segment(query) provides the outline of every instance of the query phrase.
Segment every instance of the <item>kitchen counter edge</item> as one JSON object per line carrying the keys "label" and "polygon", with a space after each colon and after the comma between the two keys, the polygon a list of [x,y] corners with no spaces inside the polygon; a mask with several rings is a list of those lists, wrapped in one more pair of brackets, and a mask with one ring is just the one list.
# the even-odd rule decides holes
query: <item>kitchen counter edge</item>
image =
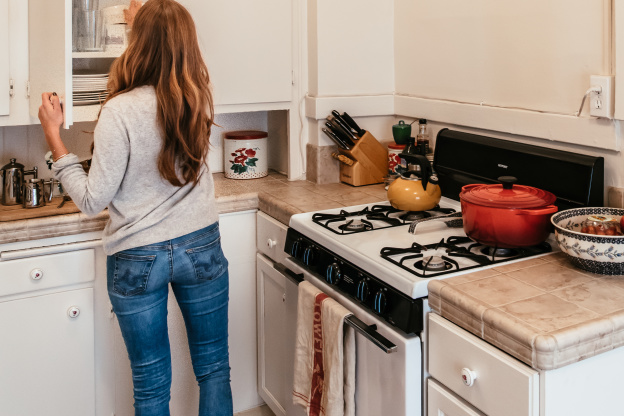
{"label": "kitchen counter edge", "polygon": [[617,301],[624,298],[624,279],[620,276],[606,276],[594,274],[576,268],[559,252],[501,267],[429,282],[429,305],[434,312],[537,370],[554,370],[620,347],[624,346],[624,302]]}

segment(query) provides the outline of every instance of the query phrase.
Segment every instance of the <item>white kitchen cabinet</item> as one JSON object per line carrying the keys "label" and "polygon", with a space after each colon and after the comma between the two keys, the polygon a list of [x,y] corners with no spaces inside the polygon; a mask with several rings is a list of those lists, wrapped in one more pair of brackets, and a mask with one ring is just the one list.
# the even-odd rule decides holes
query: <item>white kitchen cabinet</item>
{"label": "white kitchen cabinet", "polygon": [[287,257],[284,248],[287,226],[259,211],[257,222],[258,226],[257,241],[258,250],[257,259],[257,280],[258,364],[258,392],[276,416],[293,416],[306,415],[303,407],[294,405],[292,396],[294,372],[294,358],[298,287],[280,270],[276,268]]}
{"label": "white kitchen cabinet", "polygon": [[433,379],[429,379],[427,385],[427,415],[444,416],[486,416],[475,409],[462,399],[456,396],[442,385],[438,383]]}
{"label": "white kitchen cabinet", "polygon": [[194,18],[202,51],[207,65],[214,88],[215,105],[221,105],[254,103],[291,102],[292,74],[292,15],[291,0],[180,0],[188,9]]}
{"label": "white kitchen cabinet", "polygon": [[[261,2],[246,0],[229,1],[223,0],[202,1],[196,0],[181,1],[189,10],[194,18],[204,58],[208,66],[214,90],[215,105],[272,103],[269,109],[290,109],[292,89],[292,10],[290,0],[272,0]],[[72,0],[29,0],[30,108],[31,115],[36,118],[42,92],[56,91],[64,100],[65,128],[76,122],[95,120],[99,106],[72,106],[72,73],[74,68],[85,67],[106,71],[114,57],[107,53],[72,53]],[[284,103],[276,107],[274,103]]]}
{"label": "white kitchen cabinet", "polygon": [[[523,416],[538,416],[539,379],[538,372],[449,322],[435,315],[430,315],[429,326],[429,373],[437,380],[468,402],[488,415]],[[465,372],[471,372],[475,378],[471,384],[466,384]]]}
{"label": "white kitchen cabinet", "polygon": [[[500,416],[522,415],[545,416],[576,416],[621,414],[624,404],[624,397],[621,393],[621,369],[624,365],[624,346],[553,370],[535,370],[433,312],[429,315],[428,354],[428,371],[432,377],[428,381],[428,416],[446,415],[451,416],[477,415]],[[463,368],[471,369],[476,377],[472,386],[465,385],[462,379]]]}
{"label": "white kitchen cabinet", "polygon": [[9,103],[10,99],[9,90],[10,64],[9,53],[9,15],[8,0],[0,0],[0,116],[9,115]]}
{"label": "white kitchen cabinet", "polygon": [[286,328],[286,277],[274,268],[272,262],[261,254],[257,254],[257,284],[258,296],[257,300],[258,326],[258,390],[260,395],[276,415],[285,416],[285,405],[287,399],[291,399],[286,386],[286,378],[288,363],[286,359],[286,344],[282,341],[287,339]]}
{"label": "white kitchen cabinet", "polygon": [[3,283],[0,295],[0,327],[2,334],[0,345],[0,413],[10,415],[89,416],[96,415],[95,384],[94,312],[94,251],[90,249],[71,252],[0,261],[0,273]]}

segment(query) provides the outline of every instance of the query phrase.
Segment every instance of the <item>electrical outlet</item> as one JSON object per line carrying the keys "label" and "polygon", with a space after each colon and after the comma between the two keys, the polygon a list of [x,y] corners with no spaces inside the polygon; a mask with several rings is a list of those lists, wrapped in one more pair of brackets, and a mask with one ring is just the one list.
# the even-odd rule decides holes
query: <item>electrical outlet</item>
{"label": "electrical outlet", "polygon": [[591,87],[601,87],[601,93],[592,92],[589,97],[590,115],[596,117],[600,117],[612,119],[614,106],[613,76],[598,76],[594,75],[590,77],[590,83]]}

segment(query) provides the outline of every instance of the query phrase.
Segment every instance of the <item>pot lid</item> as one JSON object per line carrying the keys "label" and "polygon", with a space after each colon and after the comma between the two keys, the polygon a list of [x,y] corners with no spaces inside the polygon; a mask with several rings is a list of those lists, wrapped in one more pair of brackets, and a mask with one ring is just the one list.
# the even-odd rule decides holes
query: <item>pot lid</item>
{"label": "pot lid", "polygon": [[10,163],[2,167],[1,170],[6,171],[6,170],[15,169],[23,169],[24,167],[25,166],[17,162],[15,158],[11,158],[10,161]]}
{"label": "pot lid", "polygon": [[507,176],[497,178],[502,184],[477,184],[464,186],[460,194],[460,199],[477,205],[496,208],[515,208],[519,209],[538,208],[550,205],[554,203],[556,199],[555,195],[547,191],[528,186],[514,184],[517,180],[515,177]]}
{"label": "pot lid", "polygon": [[233,131],[225,133],[225,139],[244,140],[250,140],[264,138],[268,137],[268,133],[263,131],[249,130],[243,131]]}

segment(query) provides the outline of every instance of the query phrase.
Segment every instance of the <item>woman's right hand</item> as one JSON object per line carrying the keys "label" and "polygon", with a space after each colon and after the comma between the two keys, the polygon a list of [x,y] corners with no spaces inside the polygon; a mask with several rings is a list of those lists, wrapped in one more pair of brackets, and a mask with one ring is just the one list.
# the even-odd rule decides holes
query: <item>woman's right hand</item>
{"label": "woman's right hand", "polygon": [[42,95],[42,104],[39,108],[38,116],[44,132],[50,132],[59,130],[64,121],[62,105],[58,96],[56,93],[50,93],[44,92]]}

